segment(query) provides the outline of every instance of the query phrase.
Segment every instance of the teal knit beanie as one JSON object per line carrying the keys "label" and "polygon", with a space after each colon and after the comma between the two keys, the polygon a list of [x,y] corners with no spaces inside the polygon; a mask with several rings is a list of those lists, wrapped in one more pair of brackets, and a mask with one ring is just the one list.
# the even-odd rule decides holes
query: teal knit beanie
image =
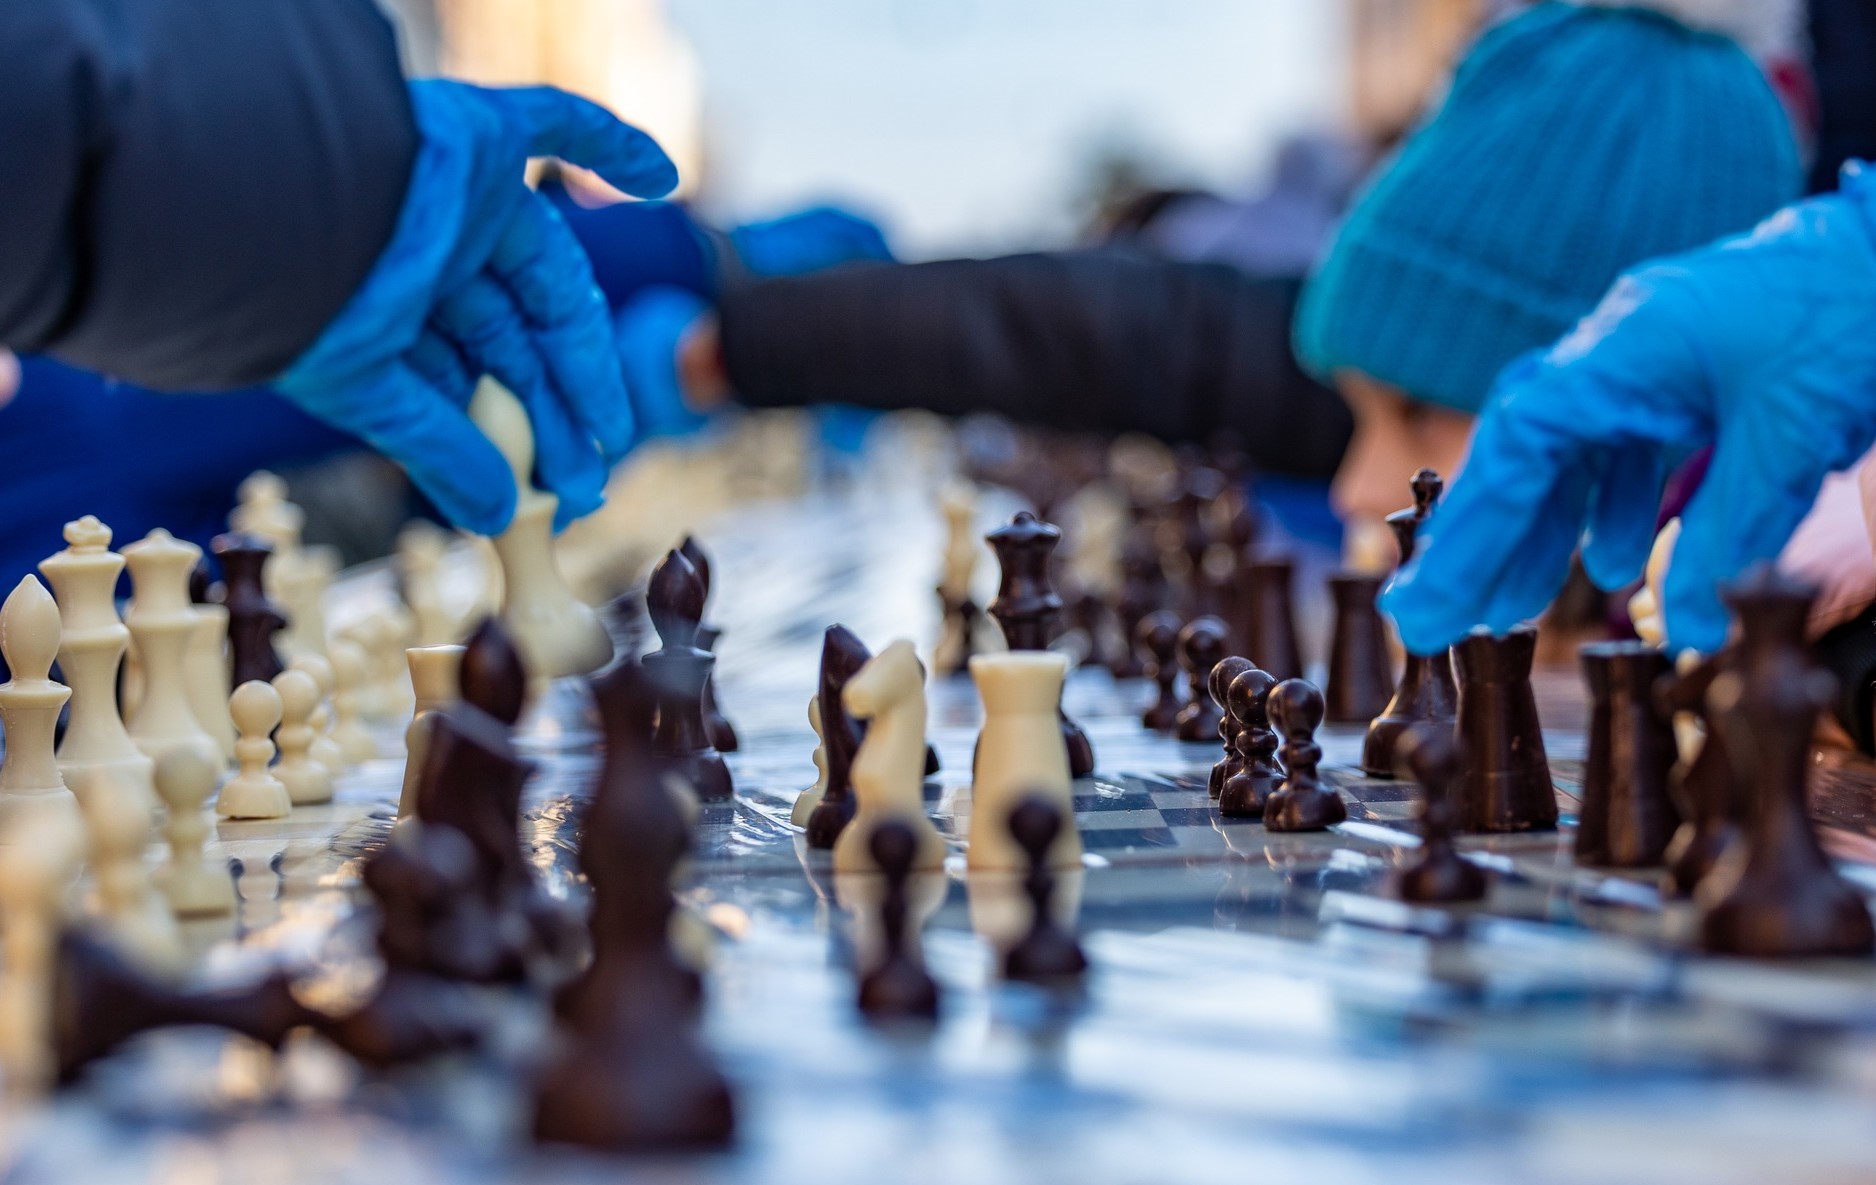
{"label": "teal knit beanie", "polygon": [[1787,116],[1760,69],[1735,42],[1642,9],[1546,3],[1489,31],[1460,65],[1446,101],[1359,198],[1304,293],[1295,330],[1298,358],[1321,379],[1348,368],[1402,389],[1414,398],[1476,413],[1499,370],[1521,353],[1556,341],[1592,308],[1620,273],[1652,257],[1679,252],[1749,228],[1800,193],[1800,158]]}

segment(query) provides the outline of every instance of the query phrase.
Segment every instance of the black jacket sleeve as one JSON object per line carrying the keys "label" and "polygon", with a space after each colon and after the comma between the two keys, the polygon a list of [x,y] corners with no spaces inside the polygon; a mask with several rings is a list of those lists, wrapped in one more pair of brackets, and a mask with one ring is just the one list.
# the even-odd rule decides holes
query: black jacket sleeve
{"label": "black jacket sleeve", "polygon": [[884,409],[917,407],[952,415],[991,411],[1031,425],[1106,434],[1137,430],[1170,442],[1205,442],[1222,431],[1237,435],[1254,465],[1266,472],[1327,478],[1340,462],[1352,428],[1350,413],[1337,395],[1303,374],[1290,353],[1290,324],[1300,281],[1254,278],[1225,265],[1167,261],[1126,251],[1105,250],[905,265],[858,265],[810,275],[730,284],[720,298],[721,338],[729,381],[743,401],[759,407],[830,401]]}
{"label": "black jacket sleeve", "polygon": [[416,147],[416,132],[389,25],[368,0],[5,0],[0,7],[0,342],[161,389],[215,389],[265,381],[284,370],[317,336],[371,269],[394,229]]}

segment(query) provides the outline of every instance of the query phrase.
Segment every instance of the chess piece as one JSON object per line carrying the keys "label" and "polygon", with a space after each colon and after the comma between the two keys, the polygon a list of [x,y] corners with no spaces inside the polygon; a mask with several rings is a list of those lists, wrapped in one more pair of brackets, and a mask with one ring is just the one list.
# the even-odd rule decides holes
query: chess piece
{"label": "chess piece", "polygon": [[218,743],[202,728],[189,703],[185,665],[187,652],[197,619],[190,599],[189,580],[202,554],[197,546],[177,540],[160,528],[122,550],[135,591],[124,621],[141,661],[144,693],[125,727],[135,744],[153,760],[174,747],[185,746],[221,752]]}
{"label": "chess piece", "polygon": [[337,744],[345,762],[355,765],[378,757],[377,741],[361,718],[360,694],[367,670],[366,658],[356,644],[344,639],[336,639],[329,646],[329,657],[333,678],[331,739]]}
{"label": "chess piece", "polygon": [[441,569],[448,545],[447,537],[441,528],[425,519],[414,519],[398,533],[394,558],[399,591],[412,616],[419,646],[449,645],[459,641],[458,622],[445,606],[442,592]]}
{"label": "chess piece", "polygon": [[1224,478],[1216,469],[1197,467],[1189,471],[1165,508],[1166,514],[1160,526],[1160,545],[1165,565],[1177,572],[1181,594],[1179,605],[1187,620],[1215,613],[1217,609],[1205,572],[1205,557],[1213,542],[1207,519],[1211,505],[1225,490]]}
{"label": "chess piece", "polygon": [[1876,943],[1876,931],[1862,893],[1834,870],[1819,845],[1805,806],[1811,736],[1818,712],[1833,702],[1835,680],[1812,662],[1805,649],[1805,628],[1816,592],[1779,573],[1767,562],[1722,592],[1740,628],[1738,659],[1713,681],[1708,700],[1742,785],[1748,788],[1751,809],[1740,838],[1696,891],[1699,945],[1709,952],[1760,958],[1868,957]]}
{"label": "chess piece", "polygon": [[333,735],[334,722],[333,699],[335,692],[336,678],[331,660],[321,655],[307,654],[293,660],[289,669],[302,671],[312,678],[318,690],[319,698],[309,723],[313,731],[313,738],[309,752],[335,779],[345,773],[349,764],[343,748]]}
{"label": "chess piece", "polygon": [[274,552],[286,555],[300,550],[305,516],[302,508],[288,500],[288,487],[283,479],[268,470],[257,470],[242,481],[236,491],[237,503],[229,513],[228,524],[231,532],[254,536],[265,541]]}
{"label": "chess piece", "polygon": [[1215,800],[1220,796],[1224,783],[1243,766],[1236,746],[1242,728],[1228,709],[1228,690],[1233,680],[1245,672],[1256,668],[1249,660],[1238,656],[1230,656],[1214,665],[1207,680],[1207,689],[1219,713],[1218,735],[1223,745],[1223,757],[1213,765],[1208,782],[1209,796]]}
{"label": "chess piece", "polygon": [[[996,619],[1012,651],[1045,651],[1053,637],[1063,605],[1049,575],[1049,561],[1062,536],[1059,530],[1026,511],[1017,514],[1010,523],[986,536],[1001,565],[1001,580],[997,596],[987,610]],[[1057,705],[1072,778],[1086,777],[1094,771],[1094,753],[1084,731]]]}
{"label": "chess piece", "polygon": [[1457,740],[1452,732],[1440,725],[1423,723],[1413,726],[1401,739],[1399,750],[1403,764],[1420,786],[1420,849],[1412,864],[1401,872],[1395,883],[1400,899],[1416,903],[1441,904],[1477,901],[1485,896],[1488,884],[1484,871],[1458,854],[1453,838],[1458,821],[1461,765]]}
{"label": "chess piece", "polygon": [[1184,674],[1189,697],[1175,718],[1174,731],[1180,741],[1204,741],[1218,735],[1221,715],[1207,693],[1211,670],[1228,655],[1228,625],[1216,616],[1202,616],[1187,623],[1178,635],[1177,646],[1178,661]]}
{"label": "chess piece", "polygon": [[238,772],[224,784],[217,798],[218,813],[222,819],[272,819],[289,817],[293,803],[287,789],[268,769],[277,751],[271,737],[282,718],[282,701],[271,683],[255,680],[240,685],[231,696],[230,711],[238,736],[236,747]]}
{"label": "chess piece", "polygon": [[64,525],[67,547],[39,564],[59,605],[61,628],[58,662],[63,679],[71,691],[66,727],[56,757],[67,784],[82,800],[86,775],[95,770],[108,770],[143,790],[147,805],[154,807],[151,759],[139,749],[126,730],[117,710],[116,693],[119,668],[130,638],[115,609],[114,591],[125,560],[109,548],[111,530],[92,515]]}
{"label": "chess piece", "polygon": [[1667,868],[1663,881],[1664,892],[1689,898],[1738,837],[1739,823],[1748,816],[1747,796],[1727,753],[1724,734],[1719,730],[1707,702],[1712,683],[1735,657],[1732,650],[1724,650],[1660,681],[1655,692],[1661,707],[1674,715],[1681,757],[1670,776],[1670,788],[1683,821],[1663,855]]}
{"label": "chess piece", "polygon": [[1639,642],[1588,643],[1578,651],[1592,699],[1588,749],[1575,844],[1576,859],[1583,865],[1623,868],[1659,867],[1680,820],[1669,794],[1669,781],[1675,757],[1675,739],[1669,722],[1655,710],[1654,684],[1671,669],[1667,657],[1655,647]]}
{"label": "chess piece", "polygon": [[327,635],[324,602],[341,566],[337,551],[328,546],[312,546],[277,554],[269,568],[273,575],[270,593],[277,601],[288,623],[278,640],[278,647],[289,659],[324,655]]}
{"label": "chess piece", "polygon": [[311,755],[316,733],[311,722],[319,703],[318,686],[310,675],[301,670],[286,670],[273,680],[272,685],[280,701],[282,713],[275,735],[278,757],[272,774],[286,789],[294,806],[316,805],[330,802],[333,796],[332,773]]}
{"label": "chess piece", "polygon": [[[978,739],[972,791],[967,862],[972,870],[1016,870],[1026,866],[1009,833],[1008,816],[1022,797],[1038,793],[1054,803],[1064,819],[1073,820],[1072,784],[1064,748],[1045,739],[1060,730],[1054,714],[1067,668],[1066,657],[1045,651],[1013,651],[1006,654],[975,656],[969,666],[984,706],[984,722]],[[1050,862],[1055,868],[1072,869],[1080,866],[1081,846],[1077,829],[1065,826],[1051,848]]]}
{"label": "chess piece", "polygon": [[593,610],[576,599],[560,571],[553,550],[553,530],[558,498],[533,486],[534,440],[527,414],[517,398],[492,378],[483,377],[470,404],[470,416],[509,461],[517,491],[516,509],[509,528],[493,540],[503,576],[504,590],[501,617],[521,650],[525,668],[532,677],[542,680],[593,672],[613,659],[612,641]]}
{"label": "chess piece", "polygon": [[1023,798],[1007,816],[1011,835],[1026,860],[1025,890],[1030,903],[1031,923],[1026,933],[1004,955],[1003,972],[1006,979],[1060,986],[1075,983],[1087,971],[1087,960],[1075,936],[1055,920],[1055,877],[1049,853],[1063,827],[1063,814],[1049,796]]}
{"label": "chess piece", "polygon": [[66,904],[81,865],[84,832],[76,810],[11,812],[0,826],[0,929],[4,958],[0,958],[0,1059],[9,1089],[22,1094],[36,1094],[53,1085],[56,1069],[50,1037],[54,1004],[54,980],[58,941],[65,921]]}
{"label": "chess piece", "polygon": [[1323,696],[1316,687],[1298,678],[1279,683],[1268,695],[1267,709],[1283,738],[1280,755],[1286,773],[1283,782],[1268,796],[1263,819],[1268,830],[1282,832],[1320,831],[1347,820],[1346,807],[1335,789],[1323,786],[1317,773],[1322,753],[1312,736],[1323,720]]}
{"label": "chess piece", "polygon": [[1375,604],[1382,584],[1380,577],[1350,572],[1332,575],[1327,582],[1336,607],[1325,693],[1326,721],[1341,724],[1367,724],[1384,712],[1394,689],[1386,626]]}
{"label": "chess piece", "polygon": [[175,920],[166,901],[152,886],[143,856],[151,831],[150,799],[144,789],[103,769],[92,768],[79,776],[86,781],[78,795],[86,830],[90,870],[97,892],[100,924],[128,957],[150,972],[170,976],[180,972],[184,954]]}
{"label": "chess piece", "polygon": [[857,808],[852,824],[845,829],[832,850],[836,873],[877,872],[870,858],[871,832],[887,820],[894,820],[912,830],[916,843],[912,866],[916,870],[942,869],[946,850],[944,841],[924,812],[922,801],[926,713],[923,670],[910,641],[897,640],[864,665],[846,684],[842,697],[849,717],[866,723],[866,730],[849,770]]}
{"label": "chess piece", "polygon": [[1508,832],[1556,829],[1558,810],[1530,679],[1537,637],[1535,629],[1521,626],[1498,638],[1480,628],[1452,649],[1459,685],[1457,734],[1463,756],[1461,829],[1476,832]]}
{"label": "chess piece", "polygon": [[1173,732],[1182,704],[1176,688],[1180,673],[1176,659],[1182,624],[1177,614],[1167,610],[1157,610],[1140,619],[1134,637],[1134,644],[1146,675],[1156,686],[1156,700],[1142,713],[1141,722],[1146,728],[1165,733]]}
{"label": "chess piece", "polygon": [[[735,752],[739,747],[739,739],[733,726],[720,710],[715,693],[714,668],[711,675],[706,678],[700,704],[705,730],[714,748],[721,753]],[[678,548],[692,564],[704,589],[704,604],[707,611],[712,589],[712,569],[707,555],[692,536],[686,535]],[[700,624],[697,637],[698,646],[713,653],[722,631],[714,626]]]}
{"label": "chess piece", "polygon": [[1271,558],[1250,561],[1240,578],[1246,585],[1247,620],[1244,627],[1248,657],[1281,681],[1301,677],[1303,673],[1292,602],[1294,563],[1287,558]]}
{"label": "chess piece", "polygon": [[464,647],[460,645],[409,648],[405,653],[415,700],[412,717],[405,730],[405,764],[399,808],[399,819],[413,817],[416,807],[417,786],[424,767],[433,713],[458,699],[459,676]]}
{"label": "chess piece", "polygon": [[[936,1019],[940,1005],[940,989],[919,958],[917,946],[908,936],[910,910],[907,887],[922,846],[916,828],[898,817],[889,817],[867,830],[869,863],[880,871],[885,887],[879,909],[884,949],[878,962],[861,975],[858,992],[858,1010],[874,1020],[914,1018]],[[849,829],[849,835],[863,832],[860,826]]]}
{"label": "chess piece", "polygon": [[827,756],[824,729],[818,695],[810,698],[808,710],[808,720],[816,738],[816,745],[811,756],[816,772],[816,781],[798,796],[791,812],[791,822],[794,826],[805,828],[809,817],[821,801],[827,787]]}
{"label": "chess piece", "polygon": [[172,912],[179,917],[220,916],[232,913],[236,904],[232,877],[225,868],[213,868],[204,860],[204,847],[212,825],[204,806],[214,793],[221,766],[218,755],[186,744],[169,750],[156,760],[154,785],[167,810],[164,831],[171,856],[162,876],[161,887]]}
{"label": "chess piece", "polygon": [[976,653],[974,634],[980,611],[972,598],[972,588],[981,545],[975,529],[976,501],[974,489],[960,481],[945,491],[940,503],[946,526],[946,538],[941,575],[937,589],[942,615],[941,635],[934,650],[933,667],[935,674],[946,676],[961,673],[972,654]]}
{"label": "chess piece", "polygon": [[812,848],[831,849],[854,815],[856,808],[851,782],[851,765],[863,734],[862,727],[848,716],[844,701],[844,689],[848,681],[870,660],[871,654],[857,636],[843,626],[835,625],[826,629],[820,665],[817,701],[822,723],[827,775],[821,800],[811,811],[805,824],[807,844]]}
{"label": "chess piece", "polygon": [[62,639],[58,606],[36,577],[25,575],[0,608],[0,648],[12,677],[0,687],[0,724],[4,725],[5,747],[0,763],[0,828],[15,814],[54,810],[77,818],[75,801],[55,758],[55,732],[59,713],[71,695],[70,689],[48,677]]}
{"label": "chess piece", "polygon": [[[1406,653],[1399,681],[1384,711],[1371,722],[1365,737],[1361,767],[1370,777],[1395,777],[1399,737],[1409,728],[1421,722],[1456,728],[1458,695],[1450,651],[1444,650],[1430,657]],[[1385,522],[1394,534],[1401,565],[1411,561],[1417,549],[1419,528],[1430,514],[1444,483],[1432,469],[1421,469],[1412,481],[1414,506],[1389,515]]]}
{"label": "chess piece", "polygon": [[224,766],[234,761],[235,732],[227,709],[232,690],[228,649],[229,616],[226,606],[210,600],[211,589],[206,564],[199,561],[191,575],[190,586],[195,622],[184,657],[185,694],[191,711],[200,726],[221,750]]}
{"label": "chess piece", "polygon": [[647,586],[647,608],[662,647],[642,659],[645,671],[659,689],[660,701],[654,740],[660,754],[670,761],[673,773],[703,802],[729,800],[733,795],[733,785],[727,765],[711,743],[702,715],[702,695],[714,663],[714,655],[695,644],[704,603],[703,584],[696,569],[680,551],[672,550],[653,570]]}
{"label": "chess piece", "polygon": [[1278,681],[1268,673],[1253,667],[1234,678],[1227,689],[1227,707],[1237,727],[1237,768],[1220,787],[1219,810],[1224,817],[1264,819],[1268,798],[1283,782],[1283,773],[1274,760],[1279,741],[1270,724],[1267,701]]}
{"label": "chess piece", "polygon": [[273,548],[258,536],[229,534],[216,537],[211,546],[222,566],[226,589],[223,600],[229,617],[228,635],[231,659],[232,682],[237,686],[250,681],[269,682],[285,668],[273,642],[276,635],[288,622],[265,592],[265,573]]}
{"label": "chess piece", "polygon": [[1117,647],[1110,670],[1117,679],[1147,677],[1147,662],[1137,643],[1142,620],[1149,614],[1163,608],[1168,596],[1166,581],[1151,523],[1141,522],[1130,530],[1123,544],[1120,557],[1121,589],[1114,606],[1120,636],[1125,644]]}

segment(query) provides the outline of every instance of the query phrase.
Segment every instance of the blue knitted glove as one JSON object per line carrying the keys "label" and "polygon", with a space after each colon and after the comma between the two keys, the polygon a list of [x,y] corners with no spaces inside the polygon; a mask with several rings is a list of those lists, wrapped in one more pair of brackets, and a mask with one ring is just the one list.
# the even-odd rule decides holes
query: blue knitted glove
{"label": "blue knitted glove", "polygon": [[865,260],[892,262],[893,255],[879,226],[870,220],[834,206],[818,206],[776,219],[745,224],[730,231],[728,235],[741,261],[751,272],[764,276],[801,275],[844,263]]}
{"label": "blue knitted glove", "polygon": [[1644,267],[1622,278],[1595,312],[1557,346],[1514,363],[1501,377],[1475,433],[1465,471],[1429,522],[1420,556],[1399,575],[1383,600],[1409,650],[1432,654],[1481,624],[1497,632],[1538,615],[1561,586],[1579,541],[1586,571],[1602,589],[1621,588],[1640,575],[1648,555],[1661,486],[1670,466],[1699,446],[1714,444],[1712,467],[1686,511],[1664,589],[1669,646],[1710,651],[1724,643],[1727,625],[1717,588],[1754,562],[1775,556],[1810,508],[1825,475],[1853,463],[1876,438],[1876,175],[1854,164],[1846,169],[1841,192],[1787,207],[1749,235]]}
{"label": "blue knitted glove", "polygon": [[322,420],[356,434],[405,467],[414,483],[457,525],[483,534],[498,533],[512,517],[517,495],[506,462],[465,411],[477,378],[491,373],[522,400],[534,425],[538,480],[559,498],[557,527],[592,511],[601,503],[609,462],[623,455],[634,439],[632,412],[613,346],[607,308],[582,249],[552,207],[525,186],[526,160],[550,155],[593,169],[621,191],[649,198],[665,194],[676,184],[676,169],[653,140],[590,102],[551,88],[486,89],[441,80],[409,85],[421,144],[394,236],[364,283],[313,345],[275,385],[279,392]]}

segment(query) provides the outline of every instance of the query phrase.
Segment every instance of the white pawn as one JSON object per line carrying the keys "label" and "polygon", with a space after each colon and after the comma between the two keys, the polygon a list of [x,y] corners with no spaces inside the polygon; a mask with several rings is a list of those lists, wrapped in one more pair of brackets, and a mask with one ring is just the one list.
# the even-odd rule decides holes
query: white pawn
{"label": "white pawn", "polygon": [[172,975],[181,972],[184,953],[176,923],[167,901],[154,889],[143,857],[150,833],[149,803],[136,786],[103,770],[90,770],[84,775],[89,782],[79,795],[87,830],[92,878],[96,887],[101,921],[117,947],[149,971]]}
{"label": "white pawn", "polygon": [[236,747],[239,770],[222,788],[217,799],[219,817],[226,819],[272,819],[289,817],[293,803],[286,788],[268,769],[277,751],[271,737],[282,718],[281,698],[270,683],[254,680],[241,684],[230,697],[231,718],[238,732]]}
{"label": "white pawn", "polygon": [[61,634],[59,612],[51,596],[34,576],[26,575],[0,608],[0,649],[11,672],[11,679],[0,687],[0,718],[6,738],[4,758],[0,760],[0,809],[6,816],[42,808],[61,810],[77,821],[76,803],[56,762],[54,740],[58,714],[72,692],[48,676],[59,647]]}
{"label": "white pawn", "polygon": [[212,825],[204,806],[215,790],[221,764],[204,752],[187,746],[171,750],[156,761],[155,786],[168,811],[164,831],[170,851],[170,861],[162,876],[162,887],[173,913],[178,917],[219,916],[234,912],[235,902],[232,877],[225,871],[209,867],[204,858],[204,847]]}
{"label": "white pawn", "polygon": [[1068,667],[1067,656],[1039,650],[974,656],[968,664],[984,705],[984,723],[979,737],[974,770],[967,861],[970,870],[1026,870],[1026,858],[1009,833],[1008,818],[1015,806],[1025,798],[1037,794],[1055,803],[1065,824],[1050,853],[1050,865],[1058,869],[1080,868],[1081,845],[1074,814],[1067,750],[1060,731],[1060,699]]}
{"label": "white pawn", "polygon": [[68,898],[80,867],[85,834],[75,811],[12,815],[0,832],[0,933],[4,940],[4,959],[0,961],[0,1067],[4,1067],[8,1090],[24,1094],[41,1093],[53,1084],[55,1065],[50,1041],[56,948],[65,918]]}
{"label": "white pawn", "polygon": [[427,750],[432,713],[460,697],[459,671],[465,648],[459,645],[410,648],[406,654],[415,701],[412,718],[405,731],[406,764],[398,814],[400,819],[415,817],[417,791]]}
{"label": "white pawn", "polygon": [[231,510],[228,521],[231,530],[239,533],[255,535],[267,540],[274,547],[275,559],[299,552],[305,515],[301,507],[287,500],[288,489],[284,480],[270,471],[257,470],[244,479],[237,490],[237,505]]}
{"label": "white pawn", "polygon": [[440,569],[447,549],[447,537],[441,529],[427,520],[417,519],[406,525],[397,537],[395,561],[403,596],[415,623],[417,646],[448,645],[459,640],[456,621],[445,607],[441,591]]}
{"label": "white pawn", "polygon": [[333,721],[332,734],[348,763],[360,763],[374,759],[379,755],[375,738],[362,721],[360,700],[367,669],[366,657],[356,644],[339,638],[331,644],[329,655],[334,683],[332,698]]}
{"label": "white pawn", "polygon": [[798,796],[791,813],[791,821],[795,826],[805,828],[809,817],[823,799],[827,784],[827,759],[823,723],[818,694],[809,700],[808,718],[817,742],[812,754],[812,760],[817,772],[816,782]]}
{"label": "white pawn", "polygon": [[331,801],[333,794],[332,774],[311,753],[316,734],[311,722],[319,703],[319,689],[312,676],[302,670],[290,669],[277,676],[271,683],[282,704],[282,716],[274,738],[279,758],[273,770],[274,777],[286,788],[294,806],[322,804]]}
{"label": "white pawn", "polygon": [[532,485],[535,445],[527,413],[515,396],[491,378],[483,377],[470,404],[470,416],[509,461],[517,491],[517,506],[509,529],[493,539],[504,577],[503,623],[509,628],[531,678],[546,679],[591,673],[612,660],[614,651],[612,640],[592,609],[575,598],[558,566],[553,549],[553,521],[559,501]]}
{"label": "white pawn", "polygon": [[201,548],[174,538],[160,527],[141,540],[122,549],[133,583],[133,597],[125,620],[140,660],[143,681],[140,703],[127,723],[127,731],[141,750],[154,760],[173,747],[188,746],[219,752],[219,746],[201,726],[190,706],[185,669],[186,654],[196,627],[196,614],[189,595],[189,578],[201,556]]}
{"label": "white pawn", "polygon": [[279,568],[279,574],[272,582],[279,603],[289,623],[278,639],[279,648],[291,657],[325,654],[326,640],[325,600],[340,567],[338,552],[327,546],[311,546],[283,555],[278,555],[267,571]]}
{"label": "white pawn", "polygon": [[901,638],[888,646],[861,668],[844,686],[842,701],[850,717],[868,722],[867,731],[850,767],[857,813],[835,843],[833,858],[836,874],[878,871],[868,846],[874,829],[888,819],[909,825],[919,841],[912,869],[931,870],[943,867],[946,849],[943,839],[923,810],[922,789],[926,755],[924,673],[912,643]]}
{"label": "white pawn", "polygon": [[185,693],[192,713],[203,730],[219,747],[225,764],[234,761],[236,735],[229,712],[231,670],[228,652],[228,610],[221,604],[198,604],[193,607],[196,620],[184,658]]}
{"label": "white pawn", "polygon": [[336,778],[345,774],[348,763],[342,747],[332,736],[333,712],[331,701],[335,688],[334,670],[328,659],[319,655],[303,655],[289,665],[294,669],[303,671],[312,678],[317,687],[320,697],[310,720],[314,735],[310,750],[311,756],[321,764]]}

